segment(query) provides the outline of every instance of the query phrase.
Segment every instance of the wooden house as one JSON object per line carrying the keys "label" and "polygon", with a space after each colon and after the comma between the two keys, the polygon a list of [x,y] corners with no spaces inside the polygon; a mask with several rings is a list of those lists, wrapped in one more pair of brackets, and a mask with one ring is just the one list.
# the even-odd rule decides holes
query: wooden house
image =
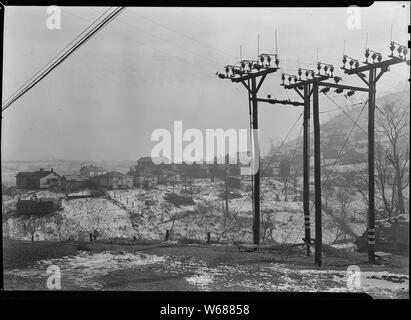
{"label": "wooden house", "polygon": [[30,172],[19,172],[16,176],[16,188],[21,189],[45,189],[53,187],[61,187],[62,177],[58,174],[52,169],[49,171],[42,169],[38,170],[40,171]]}

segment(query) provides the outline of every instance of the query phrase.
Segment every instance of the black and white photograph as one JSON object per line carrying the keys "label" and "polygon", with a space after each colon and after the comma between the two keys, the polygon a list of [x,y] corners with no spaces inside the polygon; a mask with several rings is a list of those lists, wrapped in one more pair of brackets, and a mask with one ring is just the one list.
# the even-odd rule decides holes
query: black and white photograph
{"label": "black and white photograph", "polygon": [[[410,33],[410,1],[374,1],[370,6],[350,5],[335,7],[257,7],[157,6],[15,5],[6,3],[3,8],[1,158],[2,208],[2,291],[93,292],[168,292],[170,297],[175,293],[292,293],[363,296],[370,299],[409,299],[409,237]],[[154,311],[160,316],[213,316],[253,315],[251,305],[222,303],[197,308],[169,303]]]}

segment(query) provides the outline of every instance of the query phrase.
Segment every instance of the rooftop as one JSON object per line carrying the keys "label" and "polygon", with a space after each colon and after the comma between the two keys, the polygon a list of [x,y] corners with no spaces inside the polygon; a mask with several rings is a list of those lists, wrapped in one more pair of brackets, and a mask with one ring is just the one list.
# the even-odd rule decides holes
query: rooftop
{"label": "rooftop", "polygon": [[59,175],[57,173],[52,170],[48,171],[44,170],[38,170],[40,171],[30,172],[19,172],[16,176],[16,177],[20,177],[35,178],[39,179],[48,175],[52,173],[57,175],[58,177]]}

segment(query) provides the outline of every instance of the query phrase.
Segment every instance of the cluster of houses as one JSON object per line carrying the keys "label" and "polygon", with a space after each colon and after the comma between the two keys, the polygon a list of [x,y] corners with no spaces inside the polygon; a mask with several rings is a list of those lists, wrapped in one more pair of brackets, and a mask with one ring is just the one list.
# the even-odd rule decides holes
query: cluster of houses
{"label": "cluster of houses", "polygon": [[81,166],[78,174],[60,175],[52,169],[48,170],[40,169],[39,171],[31,172],[19,172],[16,176],[16,189],[48,189],[53,188],[62,189],[68,192],[84,188],[93,188],[93,187],[109,189],[119,189],[132,188],[134,185],[134,177],[130,175],[125,174],[115,171],[109,171],[101,167],[93,165]]}
{"label": "cluster of houses", "polygon": [[[195,178],[223,178],[227,176],[239,178],[241,166],[237,160],[237,164],[229,164],[228,160],[221,164],[216,161],[211,164],[206,163],[180,164],[171,163],[167,158],[140,157],[137,161],[126,174],[115,171],[110,171],[102,167],[93,165],[82,165],[78,173],[65,175],[60,175],[52,169],[48,170],[41,169],[34,172],[19,172],[16,176],[16,187],[19,189],[40,189],[57,188],[69,192],[85,188],[120,189],[124,189],[136,187],[145,188],[150,188],[158,184],[175,184]],[[264,176],[280,176],[285,162],[290,162],[290,155],[276,155],[261,159],[260,164],[261,174]],[[296,153],[289,164],[291,171],[296,170],[302,166],[302,153]]]}
{"label": "cluster of houses", "polygon": [[203,178],[225,177],[225,175],[238,176],[240,173],[240,166],[236,164],[217,164],[217,160],[214,164],[199,163],[187,164],[183,163],[179,164],[172,163],[166,158],[141,157],[129,171],[125,174],[115,171],[109,171],[102,167],[91,165],[82,166],[77,174],[60,175],[52,169],[48,170],[41,169],[34,172],[19,172],[16,176],[16,187],[19,189],[38,189],[59,188],[69,192],[75,190],[88,187],[90,188],[123,189],[135,187],[149,188],[159,184],[175,184],[188,179]]}
{"label": "cluster of houses", "polygon": [[171,184],[181,182],[181,176],[179,172],[172,170],[165,165],[156,165],[150,157],[142,157],[137,161],[137,165],[131,168],[127,175],[116,171],[109,171],[102,167],[91,165],[82,166],[77,174],[60,175],[52,169],[48,170],[42,169],[32,172],[19,172],[16,176],[16,189],[49,189],[56,188],[68,192],[85,188],[123,189],[135,187],[143,187],[147,188],[152,187],[158,184]]}

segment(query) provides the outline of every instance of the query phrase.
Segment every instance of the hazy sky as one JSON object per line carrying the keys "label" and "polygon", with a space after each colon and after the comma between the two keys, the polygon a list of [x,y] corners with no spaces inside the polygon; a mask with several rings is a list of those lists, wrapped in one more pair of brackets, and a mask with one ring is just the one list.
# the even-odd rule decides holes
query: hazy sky
{"label": "hazy sky", "polygon": [[[149,155],[154,144],[150,140],[151,132],[157,128],[172,128],[174,120],[183,120],[183,129],[194,128],[249,128],[247,93],[242,85],[218,79],[214,73],[223,71],[223,65],[239,62],[240,44],[243,58],[255,59],[257,54],[257,38],[260,33],[260,53],[275,52],[274,29],[277,29],[280,59],[285,72],[296,73],[298,57],[300,67],[311,67],[317,61],[317,47],[320,61],[334,64],[339,69],[345,41],[345,53],[362,61],[367,31],[369,48],[388,56],[391,24],[395,41],[406,44],[410,10],[408,2],[378,2],[369,8],[361,8],[361,29],[349,30],[346,25],[349,14],[345,8],[128,8],[118,17],[3,113],[2,122],[2,158],[7,160],[68,159],[97,160],[135,159],[143,155]],[[3,101],[35,73],[107,8],[90,8],[62,7],[62,30],[49,30],[46,25],[46,7],[7,7],[5,13],[3,80]],[[299,107],[261,104],[259,110],[261,143],[263,153],[268,150],[271,136],[277,142],[282,139],[302,111]],[[379,93],[393,91],[398,87],[398,82],[408,79],[409,66],[395,65],[379,82]],[[268,77],[259,93],[263,97],[270,92],[273,97],[298,99],[295,94],[280,87],[280,72]],[[337,108],[325,97],[320,98],[321,111]],[[353,76],[346,79],[346,83],[362,84]],[[349,104],[341,95],[335,99],[341,105]],[[358,92],[354,101],[363,101],[367,98]],[[297,137],[300,127],[300,123],[291,135]],[[332,112],[321,117],[329,117]]]}

